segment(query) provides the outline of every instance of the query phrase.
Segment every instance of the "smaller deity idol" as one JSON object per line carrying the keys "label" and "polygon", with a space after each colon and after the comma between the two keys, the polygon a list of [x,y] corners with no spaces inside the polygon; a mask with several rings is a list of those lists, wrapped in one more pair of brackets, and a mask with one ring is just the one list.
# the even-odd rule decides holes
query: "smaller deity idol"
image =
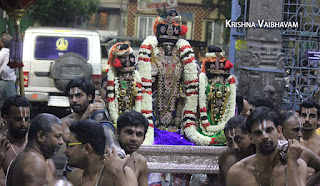
{"label": "smaller deity idol", "polygon": [[109,111],[112,122],[116,123],[119,115],[124,112],[133,109],[138,112],[141,112],[141,103],[142,99],[141,92],[141,79],[139,73],[135,68],[136,66],[135,59],[132,48],[128,44],[124,43],[117,43],[110,49],[108,62],[110,66],[107,76],[107,107]]}
{"label": "smaller deity idol", "polygon": [[209,145],[224,144],[225,142],[223,131],[225,125],[228,120],[235,115],[236,95],[236,81],[234,76],[229,73],[229,71],[233,66],[233,64],[225,58],[225,52],[218,46],[213,45],[208,47],[208,53],[206,53],[206,57],[202,63],[202,68],[199,77],[199,97],[200,119],[200,124],[197,131],[185,130],[187,136],[190,140],[199,145]]}

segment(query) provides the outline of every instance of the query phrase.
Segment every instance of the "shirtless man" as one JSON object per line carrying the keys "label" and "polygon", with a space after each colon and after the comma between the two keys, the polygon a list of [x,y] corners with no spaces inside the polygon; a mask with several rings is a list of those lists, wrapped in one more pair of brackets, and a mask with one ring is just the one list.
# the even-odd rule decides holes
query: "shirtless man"
{"label": "shirtless man", "polygon": [[105,185],[124,186],[134,186],[138,185],[133,170],[126,166],[125,165],[130,156],[126,156],[123,160],[119,157],[114,148],[113,150],[107,149],[107,153],[105,155],[106,139],[102,125],[98,122],[93,120],[80,120],[71,124],[69,138],[66,144],[66,148],[65,152],[70,166],[78,167],[70,173],[69,179],[72,184],[76,186],[94,185],[99,186]]}
{"label": "shirtless man", "polygon": [[[279,123],[282,129],[283,136],[287,139],[297,139],[299,142],[302,135],[302,124],[301,120],[298,115],[294,112],[290,111],[289,111],[282,113],[279,117]],[[312,151],[306,147],[302,146],[303,150],[300,158],[304,160],[308,166],[308,177],[312,175],[314,173],[314,169],[319,170],[320,170],[320,157]],[[320,173],[318,173],[317,176],[312,176],[312,177],[308,179],[308,184],[311,185],[315,184],[320,177]]]}
{"label": "shirtless man", "polygon": [[311,150],[318,155],[320,155],[320,147],[319,149],[320,143],[320,137],[316,132],[317,124],[319,119],[320,111],[320,106],[313,100],[309,99],[304,102],[300,105],[300,111],[299,109],[300,118],[302,122],[302,137],[303,141],[301,141],[301,145],[302,145]]}
{"label": "shirtless man", "polygon": [[6,98],[2,110],[2,116],[8,132],[2,134],[10,143],[10,147],[5,153],[4,160],[2,165],[3,165],[0,171],[1,182],[3,185],[5,178],[5,173],[10,163],[13,159],[17,157],[20,152],[24,150],[27,141],[26,136],[30,123],[30,118],[31,106],[28,100],[24,97],[17,95]]}
{"label": "shirtless man", "polygon": [[104,110],[104,105],[99,102],[101,99],[97,98],[98,101],[94,103],[93,102],[95,99],[95,88],[93,84],[88,80],[82,77],[80,77],[69,81],[69,82],[66,86],[65,93],[69,100],[70,105],[73,111],[73,113],[69,114],[69,115],[61,119],[62,120],[63,128],[63,137],[65,141],[68,139],[67,137],[69,133],[69,128],[72,122],[81,120],[86,119],[95,111],[98,110]]}
{"label": "shirtless man", "polygon": [[300,119],[298,114],[297,114],[293,111],[286,111],[288,112],[283,112],[279,117],[279,127],[282,132],[282,134],[286,140],[289,139],[295,139],[299,142],[302,136],[302,124],[301,119]]}
{"label": "shirtless man", "polygon": [[120,115],[117,121],[117,128],[118,140],[121,148],[125,150],[126,154],[130,154],[130,158],[126,165],[134,171],[136,176],[138,180],[139,186],[148,186],[148,178],[147,161],[145,157],[140,154],[136,152],[144,141],[147,130],[148,125],[148,121],[141,113],[131,110],[133,111],[127,111]]}
{"label": "shirtless man", "polygon": [[306,164],[303,160],[299,159],[302,149],[298,141],[294,139],[289,141],[289,149],[288,149],[286,161],[282,160],[278,146],[278,139],[280,135],[277,129],[278,122],[277,121],[277,116],[273,110],[267,107],[262,106],[257,108],[251,112],[246,122],[247,128],[251,142],[255,144],[257,153],[239,161],[230,168],[227,178],[227,185],[233,186],[234,185],[248,185],[252,186],[257,185],[306,185],[307,175],[307,168]]}
{"label": "shirtless man", "polygon": [[54,157],[63,143],[62,136],[62,127],[61,120],[55,116],[51,114],[42,113],[36,116],[32,121],[29,130],[28,137],[28,141],[26,146],[24,150],[13,160],[8,169],[6,181],[8,186],[15,186],[17,185],[21,186],[28,185],[47,185],[56,180],[46,160]]}
{"label": "shirtless man", "polygon": [[224,132],[227,142],[227,147],[223,150],[219,156],[219,173],[217,183],[217,185],[226,185],[227,174],[232,165],[244,158],[249,156],[255,153],[255,149],[254,145],[252,145],[248,136],[248,132],[246,126],[246,117],[241,115],[237,115],[228,120],[224,128]]}

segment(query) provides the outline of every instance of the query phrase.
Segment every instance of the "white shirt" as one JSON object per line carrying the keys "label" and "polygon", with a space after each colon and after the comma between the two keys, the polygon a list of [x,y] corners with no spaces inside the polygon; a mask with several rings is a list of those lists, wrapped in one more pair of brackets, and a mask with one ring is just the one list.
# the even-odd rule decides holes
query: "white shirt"
{"label": "white shirt", "polygon": [[9,61],[10,49],[6,48],[2,48],[0,52],[0,80],[9,80],[14,82],[16,81],[16,77],[15,70],[10,68],[8,65]]}

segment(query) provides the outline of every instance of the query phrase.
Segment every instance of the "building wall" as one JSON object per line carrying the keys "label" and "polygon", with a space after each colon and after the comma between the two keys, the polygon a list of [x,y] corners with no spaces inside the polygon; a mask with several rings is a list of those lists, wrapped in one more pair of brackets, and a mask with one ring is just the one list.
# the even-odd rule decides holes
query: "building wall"
{"label": "building wall", "polygon": [[[181,12],[192,12],[194,15],[193,29],[193,33],[192,40],[200,41],[204,41],[203,33],[204,34],[206,34],[202,31],[205,30],[204,26],[203,21],[206,15],[208,15],[210,12],[202,7],[201,3],[198,2],[194,3],[188,3],[184,3],[184,1],[180,2],[179,0],[179,6],[175,9]],[[128,11],[127,34],[127,35],[132,37],[136,37],[137,21],[137,16],[145,13],[145,14],[149,16],[153,16],[157,17],[157,15],[153,13],[154,14],[147,13],[147,11],[138,11],[137,6],[137,0],[132,0],[129,2]],[[190,30],[193,28],[187,28]]]}

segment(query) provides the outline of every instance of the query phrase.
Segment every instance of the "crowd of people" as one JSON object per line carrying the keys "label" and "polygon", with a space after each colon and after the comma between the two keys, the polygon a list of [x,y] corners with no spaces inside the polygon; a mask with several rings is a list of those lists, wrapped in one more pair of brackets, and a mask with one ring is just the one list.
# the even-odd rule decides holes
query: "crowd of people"
{"label": "crowd of people", "polygon": [[[32,109],[30,103],[26,98],[19,95],[15,95],[6,99],[2,108],[2,116],[4,124],[3,133],[0,140],[0,162],[1,170],[0,185],[58,185],[56,184],[76,185],[147,185],[147,169],[146,158],[136,152],[144,140],[147,129],[148,123],[147,119],[140,113],[135,111],[128,111],[119,116],[117,123],[117,129],[111,132],[112,134],[106,135],[106,132],[110,132],[103,127],[104,120],[98,120],[90,119],[95,112],[104,110],[103,99],[100,97],[95,97],[94,85],[88,80],[81,77],[70,81],[67,86],[66,91],[73,113],[61,119],[51,114],[43,113],[30,120]],[[63,144],[65,144],[65,152],[67,159],[67,165],[65,171],[66,180],[58,180],[55,166],[52,159],[57,153]],[[125,154],[122,158],[119,156],[115,147],[110,146],[108,136],[113,136],[117,136],[118,143],[114,143],[124,150]]]}
{"label": "crowd of people", "polygon": [[[32,107],[27,99],[19,95],[15,95],[6,99],[1,110],[4,125],[0,141],[0,164],[1,168],[0,179],[2,185],[44,185],[48,184],[83,185],[148,185],[148,175],[146,158],[136,152],[144,140],[147,131],[148,121],[141,113],[132,110],[125,112],[118,117],[116,130],[112,131],[117,137],[117,143],[125,152],[125,157],[121,158],[114,147],[110,149],[102,122],[91,119],[93,113],[103,110],[105,97],[95,96],[94,87],[89,80],[82,78],[77,78],[68,82],[65,92],[69,99],[73,113],[61,119],[51,114],[41,113],[31,120]],[[310,185],[318,183],[319,179],[320,159],[320,152],[317,147],[320,142],[320,137],[316,132],[320,107],[314,100],[309,99],[301,104],[299,112],[287,111],[280,114],[274,109],[271,101],[260,97],[249,102],[243,99],[239,99],[243,103],[238,110],[238,115],[229,119],[224,128],[224,134],[228,145],[221,153],[219,159],[219,172],[217,180],[213,175],[208,175],[208,185]],[[66,172],[71,171],[65,174],[67,180],[58,180],[54,163],[52,159],[64,143],[67,160]],[[105,91],[103,85],[101,90]]]}
{"label": "crowd of people", "polygon": [[[273,109],[273,103],[266,99],[258,98],[246,107],[244,106],[239,112],[240,114],[230,119],[226,124],[224,128],[224,132],[227,142],[227,147],[221,153],[219,157],[219,174],[217,180],[209,179],[209,185],[306,185],[316,185],[319,181],[319,165],[320,161],[318,145],[320,136],[316,132],[320,111],[320,105],[310,98],[301,104],[299,112],[287,111],[280,114]],[[213,176],[208,175],[208,179]]]}
{"label": "crowd of people", "polygon": [[[179,38],[182,25],[174,21],[182,18],[176,10],[165,12],[155,21],[154,32],[155,36],[149,37],[143,42],[138,62],[140,66],[136,71],[135,57],[130,46],[124,43],[118,43],[111,48],[109,58],[110,67],[107,77],[103,77],[99,96],[95,96],[95,86],[87,79],[79,77],[69,81],[65,88],[65,95],[68,97],[72,113],[62,118],[58,118],[54,114],[42,113],[31,119],[32,107],[28,100],[15,92],[15,71],[8,66],[9,58],[9,44],[12,38],[6,35],[2,37],[3,47],[0,52],[0,101],[1,113],[0,158],[0,185],[16,186],[31,185],[83,185],[148,186],[148,176],[147,159],[137,152],[144,141],[149,128],[158,127],[153,130],[152,137],[162,134],[161,138],[172,135],[170,139],[159,142],[152,141],[153,144],[166,144],[175,145],[172,140],[184,145],[227,145],[219,157],[219,176],[208,175],[204,185],[287,185],[291,186],[302,185],[316,185],[320,180],[320,151],[319,147],[320,137],[316,132],[320,113],[320,105],[310,98],[301,103],[299,112],[291,111],[280,113],[280,109],[275,106],[270,99],[260,97],[249,101],[236,94],[236,78],[228,72],[234,66],[226,58],[222,49],[216,46],[209,47],[200,73],[189,42]],[[58,177],[53,159],[63,145],[66,158],[63,177]],[[160,128],[168,130],[183,128],[185,136],[178,134],[161,133]],[[223,132],[215,128],[223,125]],[[176,181],[173,185],[178,185]]]}

